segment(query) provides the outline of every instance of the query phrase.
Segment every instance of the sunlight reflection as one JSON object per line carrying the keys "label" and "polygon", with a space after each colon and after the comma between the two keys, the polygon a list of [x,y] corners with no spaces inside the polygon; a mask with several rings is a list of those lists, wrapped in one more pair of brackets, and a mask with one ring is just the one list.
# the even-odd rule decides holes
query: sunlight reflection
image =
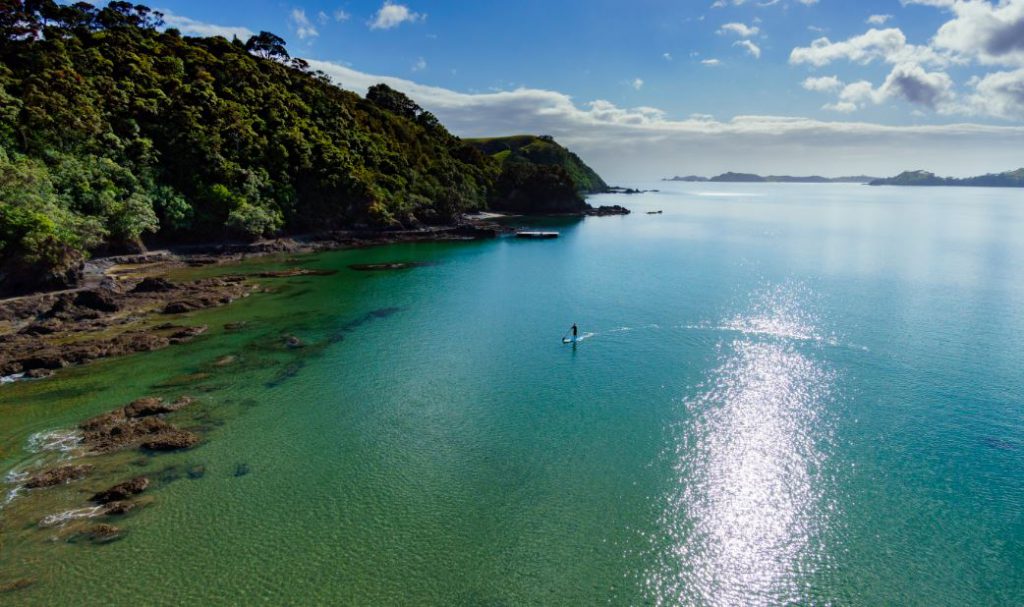
{"label": "sunlight reflection", "polygon": [[[658,568],[647,575],[646,588],[655,604],[754,605],[806,603],[804,584],[815,568],[815,542],[828,523],[820,476],[828,425],[818,418],[822,403],[832,395],[833,375],[789,343],[759,342],[751,338],[723,343],[722,363],[685,403],[687,421],[679,430],[674,455],[677,485],[667,496],[661,523],[662,537],[652,538],[659,547]],[[815,335],[815,328],[803,322],[790,300],[785,307],[766,314],[762,309],[736,323],[774,323],[774,334]]]}

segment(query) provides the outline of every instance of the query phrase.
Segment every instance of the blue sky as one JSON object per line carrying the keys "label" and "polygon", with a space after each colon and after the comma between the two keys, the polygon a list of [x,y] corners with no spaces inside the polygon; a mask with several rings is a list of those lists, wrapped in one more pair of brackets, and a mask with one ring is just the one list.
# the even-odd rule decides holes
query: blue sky
{"label": "blue sky", "polygon": [[620,177],[741,170],[799,173],[890,173],[907,168],[926,168],[953,175],[1023,166],[1024,120],[1024,0],[636,0],[629,2],[607,0],[438,2],[425,0],[376,1],[161,1],[155,4],[187,35],[269,30],[286,38],[291,53],[309,59],[347,88],[359,91],[382,79],[408,92],[462,136],[548,131]]}

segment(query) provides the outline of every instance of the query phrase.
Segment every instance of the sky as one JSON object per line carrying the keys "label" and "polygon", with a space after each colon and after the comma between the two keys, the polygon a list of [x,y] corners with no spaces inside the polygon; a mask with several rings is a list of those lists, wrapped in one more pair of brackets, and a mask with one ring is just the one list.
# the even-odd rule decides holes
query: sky
{"label": "sky", "polygon": [[926,169],[943,175],[964,176],[1024,167],[1024,0],[487,0],[465,1],[407,0],[160,0],[152,5],[165,13],[166,23],[189,35],[247,36],[265,29],[286,39],[289,52],[330,75],[340,86],[360,93],[380,81],[402,90],[433,113],[455,134],[466,137],[531,133],[552,135],[612,181],[637,181],[675,175],[711,175],[730,170],[765,174],[892,175],[906,169]]}

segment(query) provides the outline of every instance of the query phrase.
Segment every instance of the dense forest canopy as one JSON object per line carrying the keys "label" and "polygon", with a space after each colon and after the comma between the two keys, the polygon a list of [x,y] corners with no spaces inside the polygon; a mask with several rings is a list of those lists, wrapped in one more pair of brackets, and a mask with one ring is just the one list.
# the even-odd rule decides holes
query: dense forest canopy
{"label": "dense forest canopy", "polygon": [[434,116],[403,94],[382,84],[371,88],[366,99],[333,85],[325,74],[311,71],[306,61],[290,58],[282,38],[264,31],[247,41],[183,37],[176,29],[163,29],[162,14],[141,5],[113,1],[101,9],[84,2],[61,6],[51,0],[0,0],[0,281],[0,290],[12,290],[22,278],[43,276],[58,284],[67,269],[91,253],[134,249],[143,244],[256,238],[280,234],[354,227],[385,229],[449,222],[462,213],[523,195],[514,189],[526,180],[534,203],[548,195],[543,184],[554,184],[561,205],[566,181],[574,183],[563,166],[543,166],[502,178],[504,163],[449,133]]}

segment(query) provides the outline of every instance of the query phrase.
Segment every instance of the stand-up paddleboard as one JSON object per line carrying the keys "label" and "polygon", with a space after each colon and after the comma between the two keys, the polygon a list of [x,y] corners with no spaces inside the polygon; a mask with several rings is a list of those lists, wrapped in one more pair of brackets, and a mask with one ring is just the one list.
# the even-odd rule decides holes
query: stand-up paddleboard
{"label": "stand-up paddleboard", "polygon": [[575,344],[580,342],[594,335],[594,333],[585,333],[579,335],[576,337],[563,337],[562,340],[563,344]]}

